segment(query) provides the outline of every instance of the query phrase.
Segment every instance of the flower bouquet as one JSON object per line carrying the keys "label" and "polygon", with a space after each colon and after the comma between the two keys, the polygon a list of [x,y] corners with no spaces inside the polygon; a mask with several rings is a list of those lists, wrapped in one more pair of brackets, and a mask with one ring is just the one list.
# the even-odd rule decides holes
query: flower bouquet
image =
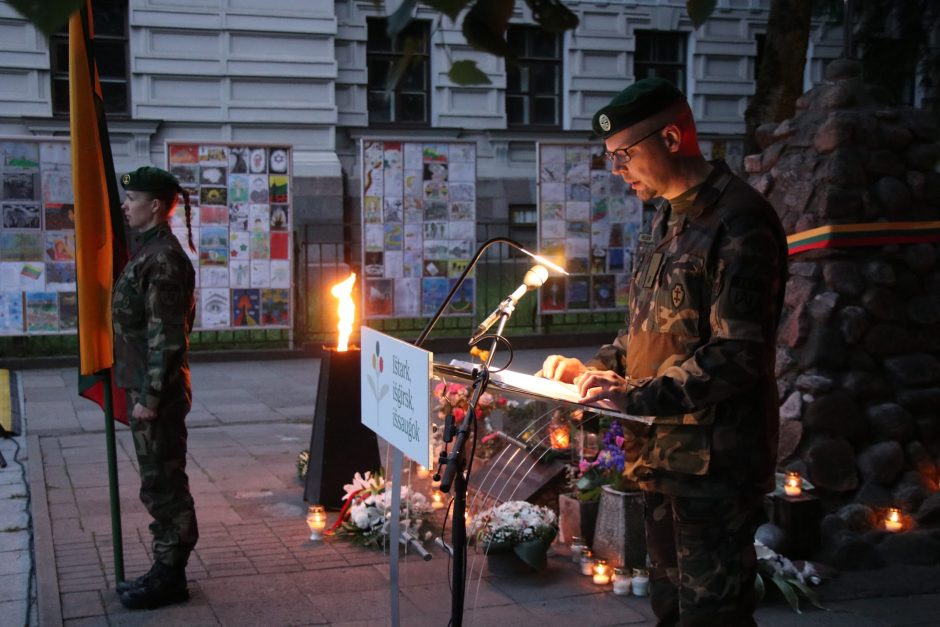
{"label": "flower bouquet", "polygon": [[800,613],[798,597],[802,596],[819,609],[827,609],[822,606],[818,596],[809,585],[818,585],[823,580],[811,562],[805,562],[802,569],[798,568],[791,560],[777,553],[756,539],[754,543],[757,560],[757,572],[755,580],[755,592],[759,603],[765,595],[766,585],[765,580],[772,581],[788,603],[795,612]]}
{"label": "flower bouquet", "polygon": [[633,438],[625,435],[623,428],[619,421],[613,421],[603,436],[603,442],[594,460],[581,459],[578,466],[580,476],[575,484],[579,491],[579,499],[583,501],[598,500],[603,485],[609,485],[616,491],[635,491],[636,486],[625,471],[627,461],[625,450]]}
{"label": "flower bouquet", "polygon": [[[465,384],[440,382],[435,386],[434,392],[437,402],[436,410],[438,419],[443,422],[449,413],[453,415],[455,425],[459,425],[465,418],[469,411],[469,404],[472,391],[471,387]],[[493,431],[488,419],[494,410],[504,408],[506,404],[506,398],[484,392],[478,400],[474,414],[481,434],[488,434]],[[497,449],[491,446],[486,446],[488,440],[484,440],[476,452],[477,457],[486,458],[491,456]],[[433,434],[433,441],[435,456],[443,446],[442,435],[442,428],[437,428]]]}
{"label": "flower bouquet", "polygon": [[556,515],[551,509],[522,501],[508,501],[484,511],[473,519],[470,534],[482,547],[486,554],[512,551],[520,559],[534,570],[542,570],[546,564],[546,551],[558,532]]}
{"label": "flower bouquet", "polygon": [[[345,503],[340,513],[337,523],[331,531],[337,535],[346,537],[354,543],[375,548],[383,548],[389,545],[388,538],[391,521],[392,485],[379,473],[374,474],[367,472],[363,475],[357,472],[354,476],[352,483],[344,485],[345,495],[343,499]],[[400,501],[400,532],[406,532],[417,538],[422,526],[426,523],[432,509],[426,497],[422,494],[402,485]]]}

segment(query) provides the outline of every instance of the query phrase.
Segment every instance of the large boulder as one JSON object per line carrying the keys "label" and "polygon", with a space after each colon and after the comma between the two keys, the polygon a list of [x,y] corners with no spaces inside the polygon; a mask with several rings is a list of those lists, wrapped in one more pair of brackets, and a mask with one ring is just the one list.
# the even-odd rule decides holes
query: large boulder
{"label": "large boulder", "polygon": [[818,488],[834,492],[846,492],[854,490],[858,485],[858,478],[855,467],[856,460],[853,447],[845,440],[841,438],[822,438],[813,443],[807,452],[806,462],[811,480]]}
{"label": "large boulder", "polygon": [[888,487],[894,483],[904,469],[904,453],[900,444],[895,441],[878,443],[868,447],[858,454],[858,470],[864,480],[881,486]]}

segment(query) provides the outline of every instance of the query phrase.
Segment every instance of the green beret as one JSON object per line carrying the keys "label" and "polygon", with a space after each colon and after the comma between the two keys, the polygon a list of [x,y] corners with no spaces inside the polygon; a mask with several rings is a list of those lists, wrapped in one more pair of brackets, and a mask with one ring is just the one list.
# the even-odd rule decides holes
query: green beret
{"label": "green beret", "polygon": [[639,80],[617,94],[610,102],[595,113],[592,122],[592,127],[595,134],[605,139],[620,131],[656,114],[678,101],[685,99],[684,95],[670,82],[664,78],[653,77]]}
{"label": "green beret", "polygon": [[159,192],[179,189],[179,183],[176,177],[172,174],[162,169],[150,166],[143,166],[132,172],[124,174],[121,178],[121,183],[124,189],[130,191]]}

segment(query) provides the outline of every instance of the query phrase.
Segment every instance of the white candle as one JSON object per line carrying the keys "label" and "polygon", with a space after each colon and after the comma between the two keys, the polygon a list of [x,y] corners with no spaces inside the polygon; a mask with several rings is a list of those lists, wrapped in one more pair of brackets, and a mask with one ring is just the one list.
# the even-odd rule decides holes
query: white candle
{"label": "white candle", "polygon": [[896,508],[890,508],[887,516],[885,520],[885,527],[888,531],[895,532],[901,531],[903,528],[903,524],[900,511]]}
{"label": "white candle", "polygon": [[787,473],[784,484],[785,495],[793,497],[800,496],[802,491],[802,480],[799,473],[795,471]]}
{"label": "white candle", "polygon": [[634,596],[647,596],[648,592],[648,587],[649,581],[648,574],[644,571],[635,570],[632,580],[631,585]]}
{"label": "white candle", "polygon": [[444,508],[443,498],[443,494],[439,491],[435,490],[432,494],[432,500],[431,504],[432,508],[436,510]]}
{"label": "white candle", "polygon": [[417,469],[417,476],[422,479],[426,479],[430,474],[428,469],[422,465],[419,465]]}
{"label": "white candle", "polygon": [[631,588],[631,580],[625,568],[617,568],[614,570],[613,583],[613,594],[620,596],[629,595]]}

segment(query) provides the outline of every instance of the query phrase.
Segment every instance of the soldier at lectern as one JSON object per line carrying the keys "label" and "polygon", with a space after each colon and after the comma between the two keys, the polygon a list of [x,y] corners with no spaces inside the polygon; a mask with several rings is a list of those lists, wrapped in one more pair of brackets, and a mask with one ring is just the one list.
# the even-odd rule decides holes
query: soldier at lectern
{"label": "soldier at lectern", "polygon": [[657,209],[650,233],[641,234],[635,256],[626,329],[587,363],[553,354],[544,361],[542,376],[577,383],[585,402],[609,397],[627,414],[655,417],[652,425],[637,432],[641,447],[634,473],[645,495],[647,544],[651,562],[651,603],[660,625],[753,625],[755,562],[753,542],[762,496],[774,488],[779,400],[774,376],[775,338],[787,275],[787,246],[783,230],[772,206],[720,161],[706,162],[699,148],[692,111],[682,93],[666,80],[648,77],[626,88],[593,116],[593,131],[603,138],[613,174],[621,176],[644,202],[654,201]]}

